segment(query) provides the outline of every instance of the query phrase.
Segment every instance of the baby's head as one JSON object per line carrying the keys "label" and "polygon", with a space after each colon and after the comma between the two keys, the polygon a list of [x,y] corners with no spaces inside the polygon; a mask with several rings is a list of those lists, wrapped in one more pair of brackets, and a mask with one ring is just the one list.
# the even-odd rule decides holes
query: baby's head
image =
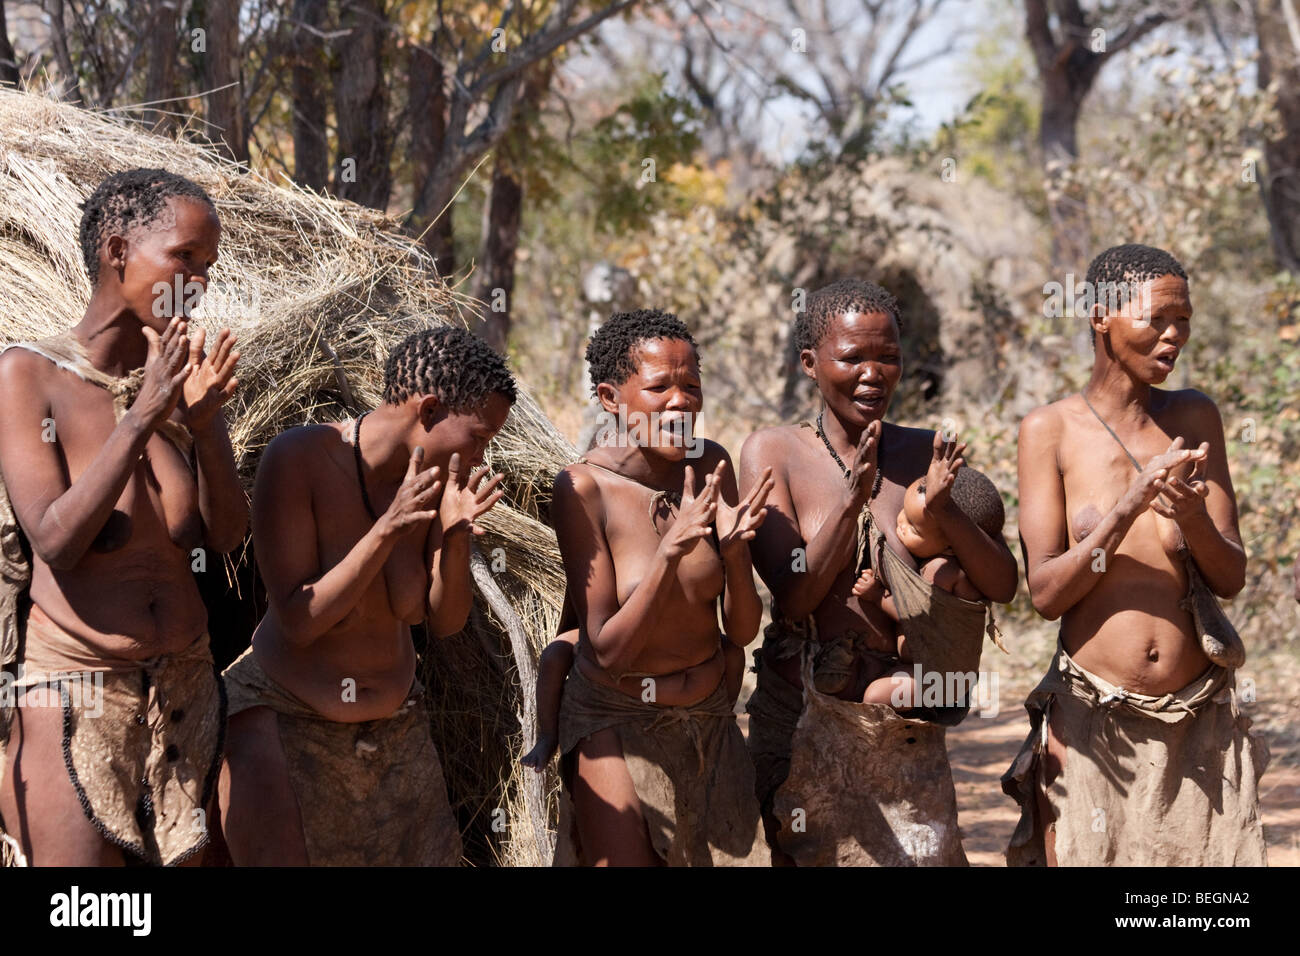
{"label": "baby's head", "polygon": [[[899,512],[896,530],[900,541],[912,555],[919,559],[928,559],[948,550],[949,542],[935,519],[925,513],[925,475],[910,484],[906,491],[903,509]],[[950,494],[954,504],[991,538],[1000,535],[1005,521],[1004,507],[997,489],[985,475],[969,467],[962,467],[956,474]]]}

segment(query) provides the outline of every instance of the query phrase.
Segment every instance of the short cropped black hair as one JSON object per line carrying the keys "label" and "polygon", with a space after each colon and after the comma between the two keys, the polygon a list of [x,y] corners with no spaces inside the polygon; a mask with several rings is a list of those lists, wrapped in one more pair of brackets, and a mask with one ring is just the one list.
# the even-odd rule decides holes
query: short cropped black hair
{"label": "short cropped black hair", "polygon": [[794,331],[795,350],[816,349],[828,332],[835,316],[847,313],[883,313],[893,318],[901,334],[902,320],[897,301],[887,290],[873,282],[851,278],[836,281],[813,292],[807,298],[805,309],[796,316]]}
{"label": "short cropped black hair", "polygon": [[85,265],[93,287],[98,283],[100,250],[106,235],[124,234],[131,228],[150,225],[164,212],[168,198],[185,197],[205,204],[215,212],[215,204],[203,188],[189,179],[162,169],[150,168],[136,168],[116,173],[106,178],[82,205],[83,212],[79,232],[80,242]]}
{"label": "short cropped black hair", "polygon": [[1172,255],[1161,249],[1139,244],[1125,244],[1109,248],[1093,259],[1087,270],[1086,280],[1094,295],[1094,301],[1103,304],[1107,302],[1106,291],[1113,288],[1116,293],[1117,307],[1122,308],[1129,300],[1132,286],[1167,275],[1174,275],[1187,281],[1188,277],[1183,267]]}
{"label": "short cropped black hair", "polygon": [[430,394],[453,410],[482,407],[490,393],[500,393],[513,404],[517,397],[515,382],[503,358],[482,340],[464,329],[447,325],[424,330],[409,335],[391,350],[385,366],[383,399],[385,403],[398,404],[417,394]]}
{"label": "short cropped black hair", "polygon": [[[1000,495],[992,481],[985,474],[964,465],[956,474],[950,493],[953,503],[982,530],[992,538],[1001,534],[1005,521],[1005,509]],[[924,494],[925,482],[923,478],[918,489]]]}
{"label": "short cropped black hair", "polygon": [[637,369],[635,351],[640,342],[656,339],[664,339],[685,341],[698,351],[698,345],[686,325],[673,314],[657,309],[644,309],[628,312],[616,313],[598,329],[589,342],[585,355],[589,368],[590,381],[593,395],[598,384],[607,383],[621,386]]}

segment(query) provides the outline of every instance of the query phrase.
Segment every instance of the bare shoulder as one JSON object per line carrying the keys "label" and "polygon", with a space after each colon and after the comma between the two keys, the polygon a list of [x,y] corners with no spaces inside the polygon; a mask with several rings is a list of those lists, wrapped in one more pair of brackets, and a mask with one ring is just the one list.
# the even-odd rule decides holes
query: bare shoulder
{"label": "bare shoulder", "polygon": [[24,393],[35,386],[45,390],[48,374],[55,367],[46,358],[25,348],[11,347],[0,353],[0,392],[7,394]]}
{"label": "bare shoulder", "polygon": [[1221,416],[1217,405],[1212,398],[1195,388],[1161,391],[1164,397],[1165,407],[1173,411],[1180,421],[1204,428],[1222,428]]}
{"label": "bare shoulder", "polygon": [[1055,445],[1061,433],[1065,419],[1073,410],[1072,405],[1081,403],[1078,396],[1071,396],[1033,409],[1022,419],[1019,430],[1020,439],[1022,443]]}
{"label": "bare shoulder", "polygon": [[594,502],[600,500],[600,484],[596,474],[596,469],[583,462],[575,462],[560,470],[557,474],[553,484],[553,495],[556,500],[570,500],[576,498],[585,502]]}
{"label": "bare shoulder", "polygon": [[886,422],[882,423],[881,444],[882,451],[887,455],[891,449],[901,451],[904,455],[923,454],[928,458],[932,451],[935,434],[934,430]]}
{"label": "bare shoulder", "polygon": [[294,427],[276,436],[269,444],[264,452],[259,470],[269,468],[277,471],[292,470],[301,476],[309,478],[316,471],[308,465],[321,463],[337,445],[342,444],[341,436],[337,428],[327,424],[315,424]]}
{"label": "bare shoulder", "polygon": [[686,463],[692,465],[697,472],[701,470],[711,472],[719,462],[725,461],[731,464],[731,457],[723,445],[710,439],[698,439],[701,450],[700,455],[692,461],[689,456]]}
{"label": "bare shoulder", "polygon": [[800,425],[778,425],[759,429],[748,436],[742,445],[740,458],[748,465],[757,465],[761,467],[783,464],[793,451],[799,447],[801,440],[799,433],[804,429]]}

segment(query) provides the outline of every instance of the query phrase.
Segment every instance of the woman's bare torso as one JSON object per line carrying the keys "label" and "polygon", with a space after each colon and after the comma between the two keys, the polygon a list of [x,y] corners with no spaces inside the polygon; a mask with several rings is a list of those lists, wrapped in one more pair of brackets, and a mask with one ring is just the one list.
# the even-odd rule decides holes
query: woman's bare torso
{"label": "woman's bare torso", "polygon": [[[845,478],[814,430],[800,426],[784,426],[775,430],[786,453],[785,471],[800,538],[810,543],[826,521],[835,519]],[[916,562],[897,538],[896,527],[908,485],[927,470],[931,454],[932,432],[888,425],[881,443],[881,487],[870,506],[874,522],[893,551],[915,568]],[[897,627],[880,606],[880,600],[865,602],[851,593],[858,574],[850,561],[838,573],[828,593],[813,613],[818,634],[829,637],[855,632],[862,634],[868,648],[886,654],[897,653]],[[802,686],[799,656],[783,660],[765,660],[765,666],[770,666],[791,684]],[[855,688],[879,675],[863,671],[840,696],[848,699],[861,698]],[[860,669],[869,665],[859,662]]]}
{"label": "woman's bare torso", "polygon": [[[1189,587],[1185,565],[1178,552],[1183,537],[1175,522],[1147,509],[1136,518],[1094,587],[1062,616],[1061,640],[1067,652],[1084,668],[1129,691],[1157,695],[1180,689],[1206,670],[1209,663],[1198,643],[1191,614],[1179,606]],[[1138,472],[1115,440],[1076,395],[1056,403],[1064,437],[1056,451],[1063,486],[1070,547],[1086,536],[1125,493]],[[1130,453],[1143,465],[1165,451],[1175,436],[1183,434],[1187,447],[1196,447],[1204,438],[1178,410],[1169,393],[1154,388],[1151,418],[1140,430],[1119,432]],[[1174,475],[1186,479],[1192,468],[1184,464]]]}
{"label": "woman's bare torso", "polygon": [[[395,603],[410,620],[412,611],[421,617],[430,581],[422,535],[412,535],[395,544],[383,571],[375,576],[361,598],[343,619],[306,647],[296,648],[285,640],[275,611],[269,608],[253,636],[254,653],[265,672],[329,720],[353,723],[388,717],[399,708],[407,696],[415,676],[416,656],[408,624],[394,610]],[[311,499],[313,526],[300,532],[315,535],[321,577],[342,560],[374,524],[363,506],[347,423],[310,427],[310,460],[293,463],[302,478],[302,493]],[[372,505],[380,515],[389,507],[396,488],[382,495],[371,494]]]}
{"label": "woman's bare torso", "polygon": [[[680,560],[671,593],[640,654],[629,666],[627,675],[612,675],[600,668],[585,638],[579,641],[578,665],[589,679],[617,688],[630,696],[643,697],[648,686],[643,681],[653,676],[654,703],[679,707],[700,701],[716,688],[723,674],[717,604],[724,587],[723,564],[713,542],[704,539]],[[580,464],[573,468],[585,468],[597,484],[606,516],[603,530],[614,568],[618,605],[622,608],[653,565],[661,537],[677,518],[662,507],[657,510],[658,535],[652,527],[648,511],[654,491],[631,480],[612,475],[598,467]],[[703,459],[693,467],[701,482],[715,463]]]}
{"label": "woman's bare torso", "polygon": [[[208,616],[192,574],[194,549],[203,548],[203,527],[198,505],[197,480],[184,456],[171,442],[156,433],[151,436],[106,524],[75,568],[55,570],[34,554],[31,599],[60,627],[102,651],[105,657],[140,660],[185,649],[205,631]],[[111,393],[51,364],[41,378],[47,387],[55,438],[69,486],[82,476],[117,425]],[[217,556],[209,555],[205,564],[211,568]]]}

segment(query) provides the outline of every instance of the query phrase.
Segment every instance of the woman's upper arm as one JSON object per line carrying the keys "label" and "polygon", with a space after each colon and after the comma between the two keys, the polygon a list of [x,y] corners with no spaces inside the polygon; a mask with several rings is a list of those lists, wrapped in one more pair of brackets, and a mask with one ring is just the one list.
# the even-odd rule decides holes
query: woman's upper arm
{"label": "woman's upper arm", "polygon": [[590,476],[565,469],[557,475],[553,490],[552,514],[567,581],[567,594],[580,626],[589,641],[594,642],[602,627],[618,610],[615,574],[600,516],[599,488]]}
{"label": "woman's upper arm", "polygon": [[253,492],[252,527],[255,554],[259,571],[266,586],[268,600],[279,612],[297,589],[321,575],[310,479],[312,470],[302,458],[310,449],[301,436],[280,435],[268,446],[259,464]]}
{"label": "woman's upper arm", "polygon": [[1207,486],[1206,509],[1215,526],[1226,539],[1240,544],[1237,505],[1226,455],[1226,443],[1221,415],[1215,403],[1207,396],[1201,395],[1194,408],[1197,426],[1195,433],[1201,434],[1209,445],[1204,477]]}
{"label": "woman's upper arm", "polygon": [[12,507],[23,529],[39,552],[42,544],[33,538],[50,504],[68,490],[69,484],[55,441],[46,440],[50,437],[57,438],[57,423],[51,419],[51,407],[36,364],[46,360],[21,349],[10,349],[0,356],[0,469]]}
{"label": "woman's upper arm", "polygon": [[740,459],[741,491],[747,495],[768,466],[772,466],[774,486],[766,499],[767,516],[751,541],[751,560],[761,579],[776,595],[779,582],[790,572],[796,549],[807,547],[799,532],[796,514],[788,486],[788,478],[771,432],[758,432],[749,436],[742,446]]}
{"label": "woman's upper arm", "polygon": [[1037,569],[1044,562],[1065,552],[1069,547],[1066,521],[1064,488],[1057,457],[1058,428],[1055,414],[1050,408],[1040,408],[1031,412],[1021,423],[1018,441],[1018,462],[1019,528],[1026,565],[1026,578],[1032,594]]}

